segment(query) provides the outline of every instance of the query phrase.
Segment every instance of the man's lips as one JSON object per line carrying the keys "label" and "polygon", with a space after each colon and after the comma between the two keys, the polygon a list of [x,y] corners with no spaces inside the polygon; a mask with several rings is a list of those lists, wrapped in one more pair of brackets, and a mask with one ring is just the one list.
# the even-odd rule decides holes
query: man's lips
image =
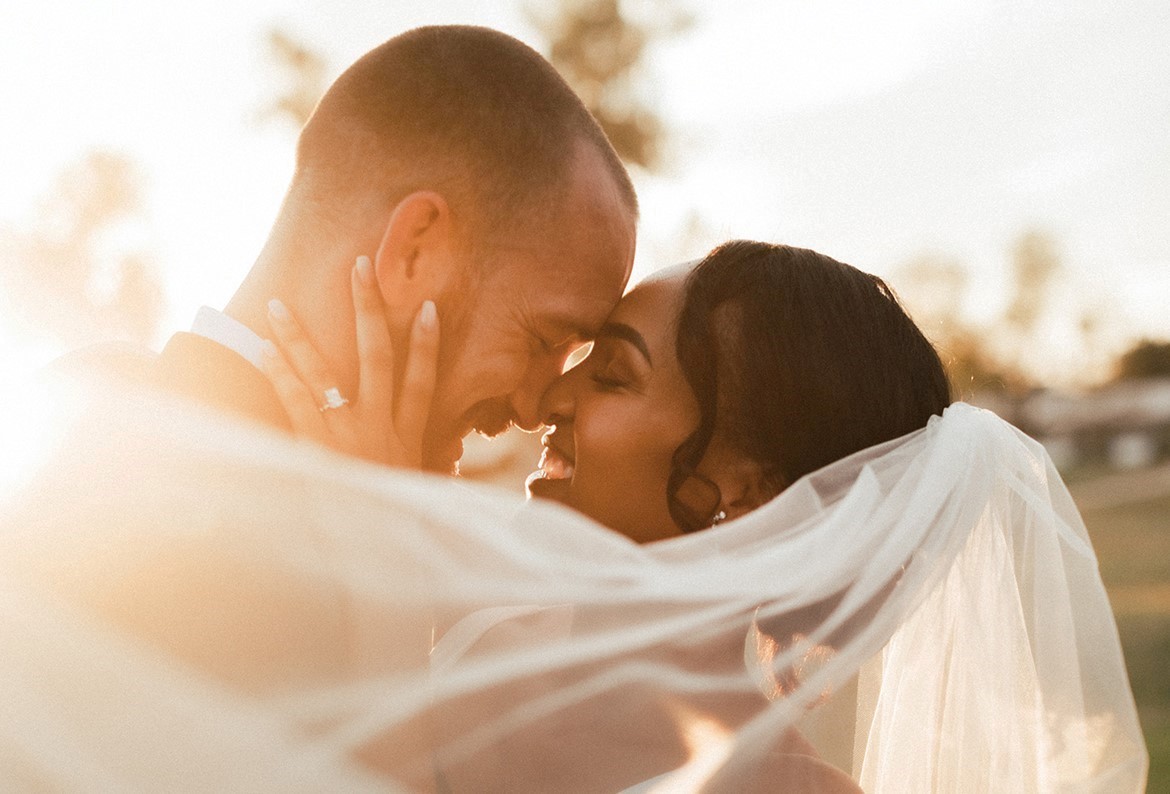
{"label": "man's lips", "polygon": [[439,468],[444,471],[456,472],[458,463],[464,452],[463,438],[473,431],[487,437],[495,437],[509,429],[513,423],[511,414],[504,411],[494,409],[490,406],[486,406],[477,411],[470,412],[448,437],[445,443],[438,447],[437,462]]}
{"label": "man's lips", "polygon": [[516,417],[510,406],[505,402],[495,400],[479,403],[465,415],[461,436],[473,431],[486,437],[492,438],[501,434],[506,431],[515,423]]}
{"label": "man's lips", "polygon": [[464,445],[461,437],[454,437],[440,447],[436,448],[432,458],[428,459],[427,468],[440,473],[449,474],[456,474],[458,470],[458,463],[463,454]]}
{"label": "man's lips", "polygon": [[467,432],[473,431],[488,438],[495,438],[508,430],[512,427],[513,423],[510,418],[492,418],[473,423]]}

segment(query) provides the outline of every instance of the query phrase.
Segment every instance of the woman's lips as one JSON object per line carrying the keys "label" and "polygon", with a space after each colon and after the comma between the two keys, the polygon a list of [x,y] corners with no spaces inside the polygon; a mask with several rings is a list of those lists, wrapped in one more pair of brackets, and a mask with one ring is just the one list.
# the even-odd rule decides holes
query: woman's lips
{"label": "woman's lips", "polygon": [[526,485],[530,496],[564,501],[567,499],[572,479],[575,473],[574,460],[562,451],[551,441],[547,434],[541,441],[544,446],[537,469],[528,479]]}
{"label": "woman's lips", "polygon": [[558,480],[571,480],[575,472],[573,461],[555,447],[551,445],[546,445],[542,452],[539,463],[539,468],[545,479]]}

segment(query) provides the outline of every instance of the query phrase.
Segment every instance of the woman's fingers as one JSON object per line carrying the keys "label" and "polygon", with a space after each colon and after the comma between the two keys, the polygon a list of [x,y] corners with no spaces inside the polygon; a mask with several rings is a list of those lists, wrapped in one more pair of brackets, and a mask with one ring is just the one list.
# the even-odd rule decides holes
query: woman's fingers
{"label": "woman's fingers", "polygon": [[326,363],[304,333],[300,325],[283,303],[274,297],[268,304],[268,319],[282,353],[306,387],[317,395],[323,395],[325,390],[337,387]]}
{"label": "woman's fingers", "polygon": [[391,421],[391,410],[394,381],[394,354],[383,302],[369,257],[359,256],[352,273],[352,287],[355,310],[358,352],[359,356],[359,400],[369,415]]}
{"label": "woman's fingers", "polygon": [[359,387],[351,406],[330,408],[322,415],[321,405],[330,401],[329,393],[337,387],[336,379],[295,318],[278,299],[269,302],[269,322],[278,347],[266,353],[264,368],[290,418],[295,432],[352,454],[396,466],[418,466],[421,462],[421,447],[436,383],[439,336],[437,312],[434,303],[426,300],[412,324],[400,386],[396,392],[395,357],[384,303],[369,258],[359,256],[351,273],[359,363]]}
{"label": "woman's fingers", "polygon": [[395,412],[395,424],[399,439],[405,449],[414,453],[421,452],[422,442],[435,388],[439,347],[439,325],[435,304],[429,300],[424,302],[412,326],[406,366]]}
{"label": "woman's fingers", "polygon": [[264,372],[273,386],[281,403],[289,417],[295,434],[307,437],[323,444],[329,444],[329,434],[315,397],[275,346],[269,341],[265,346],[263,358]]}

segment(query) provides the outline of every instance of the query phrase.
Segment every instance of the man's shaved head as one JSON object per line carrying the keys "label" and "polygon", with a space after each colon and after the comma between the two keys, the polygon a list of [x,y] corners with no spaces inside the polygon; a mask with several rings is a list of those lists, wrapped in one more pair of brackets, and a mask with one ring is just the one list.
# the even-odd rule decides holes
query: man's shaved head
{"label": "man's shaved head", "polygon": [[443,194],[466,230],[482,239],[555,212],[569,179],[570,169],[582,143],[596,150],[632,214],[636,214],[636,198],[627,173],[595,119],[551,65],[530,47],[500,32],[473,26],[438,26],[415,29],[391,39],[366,54],[342,74],[324,96],[303,131],[298,148],[296,184],[324,210],[342,215],[354,200],[365,202],[380,195],[390,207],[413,190],[430,189]]}

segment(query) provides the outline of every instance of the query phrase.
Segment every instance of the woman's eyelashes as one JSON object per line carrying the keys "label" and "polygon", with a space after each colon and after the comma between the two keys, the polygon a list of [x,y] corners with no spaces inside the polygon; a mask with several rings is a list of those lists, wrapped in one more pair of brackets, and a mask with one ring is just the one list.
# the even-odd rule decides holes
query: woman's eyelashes
{"label": "woman's eyelashes", "polygon": [[599,390],[611,392],[620,390],[629,384],[624,380],[607,375],[604,373],[592,373],[591,378],[592,382],[597,386]]}
{"label": "woman's eyelashes", "polygon": [[[640,382],[638,378],[627,364],[623,362],[619,351],[612,350],[600,351],[595,349],[590,358],[586,360],[586,365],[591,364],[589,375],[591,381],[598,390],[605,392],[613,392],[625,390],[637,392]],[[603,352],[599,357],[598,352]]]}

